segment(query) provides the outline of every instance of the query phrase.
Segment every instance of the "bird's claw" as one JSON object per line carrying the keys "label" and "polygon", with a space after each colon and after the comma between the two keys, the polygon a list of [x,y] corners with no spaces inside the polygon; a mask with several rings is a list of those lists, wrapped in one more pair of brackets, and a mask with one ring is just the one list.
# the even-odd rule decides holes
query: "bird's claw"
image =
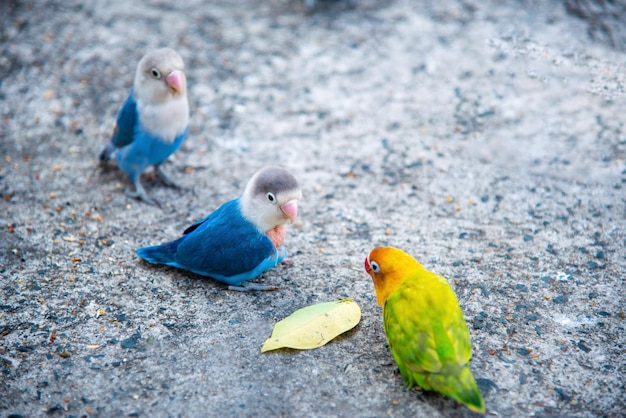
{"label": "bird's claw", "polygon": [[133,198],[137,198],[147,204],[161,208],[160,203],[156,200],[149,197],[143,188],[140,183],[136,182],[135,185],[135,192],[128,190],[126,191],[126,195]]}
{"label": "bird's claw", "polygon": [[172,180],[169,177],[163,170],[160,165],[156,165],[155,170],[157,175],[164,184],[168,187],[170,187],[176,189],[180,189],[181,187],[176,183]]}

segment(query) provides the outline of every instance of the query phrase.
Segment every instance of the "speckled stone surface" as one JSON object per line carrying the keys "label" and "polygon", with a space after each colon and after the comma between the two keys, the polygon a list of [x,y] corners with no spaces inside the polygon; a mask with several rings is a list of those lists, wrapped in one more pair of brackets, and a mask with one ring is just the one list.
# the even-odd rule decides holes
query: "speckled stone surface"
{"label": "speckled stone surface", "polygon": [[[403,248],[430,269],[446,276],[458,295],[473,341],[473,368],[491,416],[619,416],[625,414],[626,138],[626,54],[588,37],[588,23],[569,14],[564,5],[531,1],[513,2],[319,1],[312,11],[296,0],[223,2],[198,0],[81,2],[1,2],[0,11],[0,416],[228,416],[343,417],[472,416],[468,410],[440,395],[405,389],[387,346],[371,281],[361,268],[364,256],[378,244]],[[239,194],[252,173],[265,164],[281,164],[295,173],[304,188],[298,222],[289,227],[285,243],[291,260],[254,281],[280,287],[276,292],[232,292],[220,283],[174,269],[149,265],[136,258],[135,248],[177,238],[188,225]],[[145,188],[164,208],[149,207],[124,195],[129,182],[119,170],[98,168],[97,154],[109,138],[116,112],[127,95],[136,63],[147,49],[163,46],[176,48],[186,60],[192,114],[188,140],[164,167],[184,189],[171,190],[146,174]],[[323,347],[312,351],[282,350],[261,355],[260,348],[276,322],[305,305],[353,296],[364,313],[359,326]]]}

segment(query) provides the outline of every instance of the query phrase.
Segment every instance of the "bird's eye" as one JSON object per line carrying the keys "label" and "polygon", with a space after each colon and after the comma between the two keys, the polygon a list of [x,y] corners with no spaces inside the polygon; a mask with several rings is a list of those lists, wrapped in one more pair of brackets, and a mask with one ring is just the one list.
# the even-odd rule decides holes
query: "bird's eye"
{"label": "bird's eye", "polygon": [[273,204],[276,204],[276,199],[274,194],[270,192],[268,192],[266,196],[269,202]]}
{"label": "bird's eye", "polygon": [[370,263],[371,269],[373,272],[378,273],[380,272],[380,268],[377,262],[375,261],[371,261]]}
{"label": "bird's eye", "polygon": [[161,74],[157,68],[153,67],[150,71],[152,76],[157,79],[159,79],[161,78]]}

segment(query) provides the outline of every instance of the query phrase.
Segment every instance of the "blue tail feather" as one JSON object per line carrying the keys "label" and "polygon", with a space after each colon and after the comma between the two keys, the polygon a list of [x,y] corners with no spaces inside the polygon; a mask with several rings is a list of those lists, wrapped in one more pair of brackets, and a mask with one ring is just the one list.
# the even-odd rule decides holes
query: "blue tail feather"
{"label": "blue tail feather", "polygon": [[99,156],[99,161],[104,162],[108,161],[112,158],[113,152],[114,152],[116,148],[113,142],[108,142],[106,146],[104,147]]}
{"label": "blue tail feather", "polygon": [[178,247],[178,246],[184,237],[179,238],[179,239],[159,245],[140,248],[136,250],[136,254],[150,263],[172,265],[176,264],[175,257]]}

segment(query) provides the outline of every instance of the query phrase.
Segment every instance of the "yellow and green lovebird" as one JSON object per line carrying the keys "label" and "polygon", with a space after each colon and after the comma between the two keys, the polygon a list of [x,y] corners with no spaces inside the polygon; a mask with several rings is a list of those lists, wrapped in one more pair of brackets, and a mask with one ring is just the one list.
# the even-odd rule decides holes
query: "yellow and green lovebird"
{"label": "yellow and green lovebird", "polygon": [[444,277],[427,270],[413,258],[403,251],[392,247],[380,247],[373,250],[365,260],[365,270],[371,277],[374,283],[378,304],[383,307],[383,322],[390,349],[408,388],[416,384],[425,390],[433,390],[459,401],[475,412],[485,413],[485,404],[469,367],[471,355],[471,343],[468,329],[456,295]]}

